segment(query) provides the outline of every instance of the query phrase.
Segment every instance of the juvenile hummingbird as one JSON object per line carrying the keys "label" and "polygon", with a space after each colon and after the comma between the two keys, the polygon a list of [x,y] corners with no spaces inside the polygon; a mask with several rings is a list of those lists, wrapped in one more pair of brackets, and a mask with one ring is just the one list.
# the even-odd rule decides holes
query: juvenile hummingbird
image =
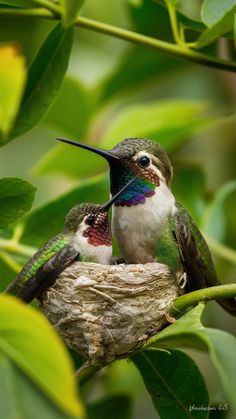
{"label": "juvenile hummingbird", "polygon": [[[110,180],[111,194],[115,195],[134,175],[138,176],[132,185],[115,202],[112,218],[112,232],[117,242],[126,263],[146,263],[156,260],[169,266],[176,272],[184,272],[187,277],[187,292],[220,284],[218,280],[209,249],[201,233],[190,215],[176,200],[171,190],[170,185],[173,173],[170,161],[162,146],[155,141],[141,138],[128,138],[120,142],[112,150],[104,150],[85,144],[61,138],[58,140],[89,150],[102,156],[108,161],[110,168]],[[233,315],[236,315],[236,301],[233,297],[218,301],[220,305]]]}
{"label": "juvenile hummingbird", "polygon": [[30,302],[54,284],[58,275],[76,260],[83,261],[88,261],[103,264],[110,264],[112,255],[112,243],[108,211],[112,205],[129,186],[134,181],[134,177],[106,203],[104,205],[100,205],[89,203],[85,203],[74,206],[65,217],[65,222],[63,231],[51,239],[40,249],[35,254],[25,265],[13,282],[8,285],[6,291],[11,292],[26,302]]}

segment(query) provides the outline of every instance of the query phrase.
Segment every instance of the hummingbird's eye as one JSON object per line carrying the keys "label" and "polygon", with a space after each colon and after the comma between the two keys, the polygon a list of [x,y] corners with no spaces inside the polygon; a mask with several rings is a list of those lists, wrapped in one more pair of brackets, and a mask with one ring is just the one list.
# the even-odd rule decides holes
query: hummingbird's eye
{"label": "hummingbird's eye", "polygon": [[86,219],[86,221],[85,219],[86,224],[91,225],[93,225],[95,220],[95,216],[93,215],[89,215]]}
{"label": "hummingbird's eye", "polygon": [[150,162],[150,158],[147,156],[143,156],[139,158],[138,162],[140,166],[145,167],[149,166]]}

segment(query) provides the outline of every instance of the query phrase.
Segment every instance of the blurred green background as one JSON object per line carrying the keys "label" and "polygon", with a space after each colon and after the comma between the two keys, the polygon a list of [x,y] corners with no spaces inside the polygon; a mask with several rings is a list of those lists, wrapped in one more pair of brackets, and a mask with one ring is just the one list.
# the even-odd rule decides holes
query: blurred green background
{"label": "blurred green background", "polygon": [[[219,278],[222,283],[235,282],[236,272],[236,160],[236,75],[175,59],[169,56],[96,33],[77,28],[67,75],[56,99],[44,119],[35,128],[0,149],[0,176],[18,176],[30,182],[38,188],[33,209],[26,219],[26,226],[21,242],[37,248],[62,227],[64,215],[74,203],[88,201],[103,202],[109,195],[106,164],[98,157],[56,143],[55,138],[61,136],[109,148],[127,136],[140,136],[157,139],[169,153],[174,169],[173,189],[178,199],[188,208],[207,238],[212,251]],[[105,0],[98,2],[87,0],[82,14],[102,21],[148,34],[171,40],[172,36],[166,10],[152,1]],[[107,374],[85,388],[85,397],[96,400],[105,390],[110,394],[130,393],[135,398],[134,419],[145,418],[151,419],[157,416],[136,369],[128,361],[119,361],[110,367]],[[55,23],[40,19],[5,19],[0,17],[0,42],[13,41],[20,44],[29,65],[32,61],[38,49]],[[192,351],[191,355],[196,359],[208,383],[212,400],[224,400],[222,389],[208,356]],[[204,324],[235,332],[235,321],[214,303],[208,303]],[[0,277],[4,284],[16,275],[4,262],[0,260]],[[188,8],[194,17],[198,17],[200,1],[188,1]],[[226,55],[231,42],[225,39],[217,45]],[[93,184],[89,179],[93,176]]]}

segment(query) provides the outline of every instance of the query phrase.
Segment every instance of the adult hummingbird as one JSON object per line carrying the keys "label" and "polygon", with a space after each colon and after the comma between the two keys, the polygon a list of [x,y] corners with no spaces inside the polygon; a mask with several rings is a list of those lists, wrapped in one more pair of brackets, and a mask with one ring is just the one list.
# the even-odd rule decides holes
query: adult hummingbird
{"label": "adult hummingbird", "polygon": [[[162,146],[155,141],[141,138],[128,138],[120,142],[112,150],[104,150],[85,144],[65,139],[60,137],[58,140],[89,150],[103,157],[108,161],[110,168],[111,195],[115,195],[134,175],[138,176],[132,185],[115,202],[112,218],[112,232],[117,242],[126,263],[146,263],[156,260],[169,266],[176,272],[184,272],[187,277],[187,292],[220,284],[218,280],[209,249],[201,233],[189,213],[175,199],[170,186],[173,173],[172,166],[168,157]],[[236,301],[233,297],[218,301],[220,305],[233,315],[236,315]]]}
{"label": "adult hummingbird", "polygon": [[26,264],[13,282],[8,285],[6,291],[13,293],[24,301],[29,302],[37,297],[54,284],[58,275],[76,260],[83,261],[88,261],[103,264],[110,264],[112,256],[112,242],[108,212],[113,203],[120,197],[134,180],[134,177],[112,197],[108,202],[103,205],[99,205],[90,203],[85,203],[74,206],[65,217],[65,222],[63,231],[55,236],[50,240],[40,249],[35,254]]}

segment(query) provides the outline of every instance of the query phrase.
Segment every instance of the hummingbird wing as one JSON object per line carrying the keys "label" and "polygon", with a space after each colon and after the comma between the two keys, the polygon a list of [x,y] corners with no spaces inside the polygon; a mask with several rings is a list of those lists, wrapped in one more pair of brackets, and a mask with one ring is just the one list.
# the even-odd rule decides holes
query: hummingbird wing
{"label": "hummingbird wing", "polygon": [[15,280],[10,283],[6,289],[6,292],[10,292],[16,295],[20,291],[22,287],[26,286],[33,277],[35,277],[39,269],[44,265],[54,256],[69,244],[69,237],[61,232],[50,240],[33,255],[24,266],[15,279]]}
{"label": "hummingbird wing", "polygon": [[[177,206],[178,210],[175,216],[175,225],[174,236],[178,244],[183,267],[188,277],[188,292],[203,288],[220,285],[214,266],[210,252],[206,242],[198,228],[189,213],[178,203]],[[233,298],[228,298],[223,300],[218,301],[220,305],[233,315],[236,315],[236,300]]]}
{"label": "hummingbird wing", "polygon": [[71,245],[68,245],[63,248],[47,261],[27,283],[20,289],[16,295],[24,301],[29,303],[30,302],[41,294],[54,284],[56,280],[60,273],[73,263],[79,256],[79,252]]}

